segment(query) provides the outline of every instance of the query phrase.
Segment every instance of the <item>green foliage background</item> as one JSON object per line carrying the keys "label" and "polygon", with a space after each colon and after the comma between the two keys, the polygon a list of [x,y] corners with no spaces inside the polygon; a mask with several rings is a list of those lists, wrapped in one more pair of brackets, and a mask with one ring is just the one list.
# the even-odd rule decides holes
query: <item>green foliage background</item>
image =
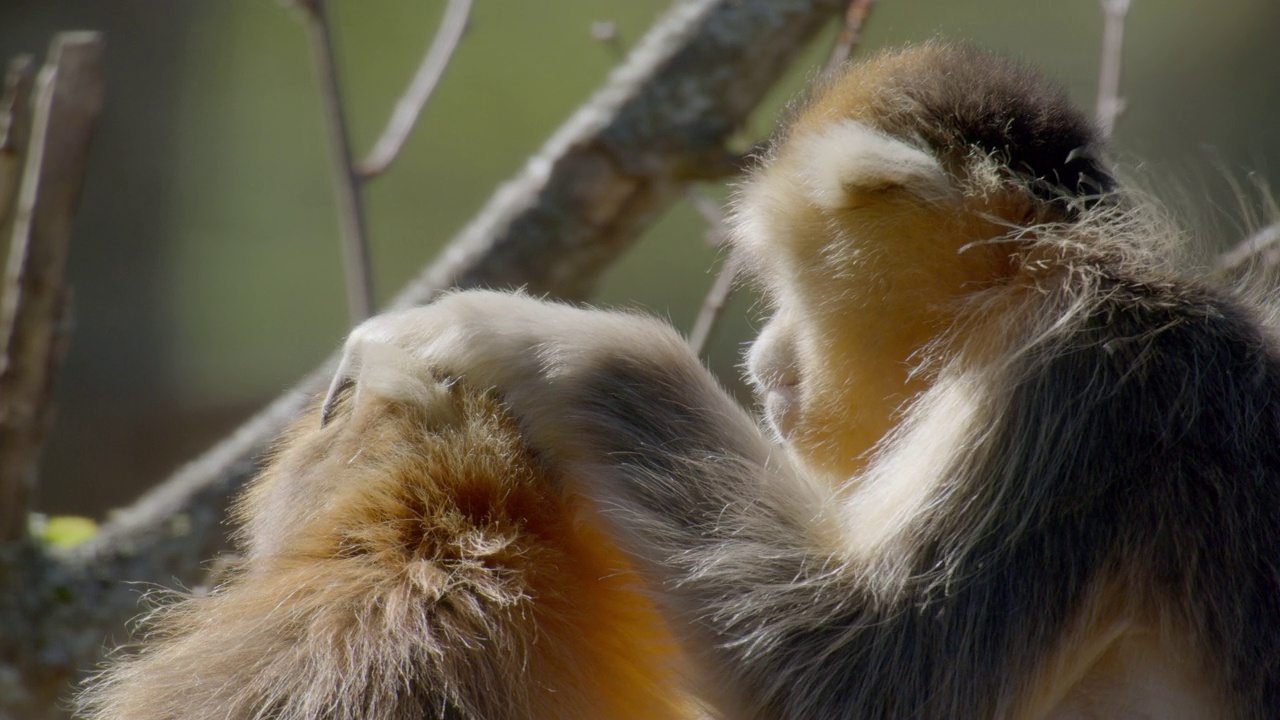
{"label": "green foliage background", "polygon": [[[127,500],[285,388],[339,345],[346,323],[337,234],[318,102],[305,37],[293,10],[270,0],[0,0],[0,56],[42,51],[52,31],[85,27],[108,31],[108,102],[77,226],[71,271],[76,293],[76,331],[59,388],[60,420],[47,456],[41,509],[96,515]],[[470,31],[403,156],[388,175],[371,183],[367,196],[379,297],[384,300],[416,273],[594,88],[669,3],[657,0],[477,0]],[[1192,225],[1222,244],[1243,236],[1249,214],[1238,209],[1227,179],[1274,178],[1280,154],[1280,4],[1272,0],[1134,0],[1127,28],[1123,93],[1129,104],[1114,142],[1119,159]],[[1092,108],[1103,18],[1095,0],[881,0],[868,27],[862,52],[938,36],[968,40],[1027,59],[1064,84],[1083,106]],[[370,147],[436,28],[443,1],[333,0],[333,10],[356,148]],[[702,241],[703,223],[688,206],[673,211],[602,283],[600,302],[645,306],[687,329],[708,286],[715,253]],[[743,144],[765,137],[782,102],[804,87],[831,43],[829,32],[742,133]],[[733,305],[711,352],[717,369],[729,380],[755,311],[748,297]],[[589,35],[593,20],[616,23],[618,43],[600,43]]]}

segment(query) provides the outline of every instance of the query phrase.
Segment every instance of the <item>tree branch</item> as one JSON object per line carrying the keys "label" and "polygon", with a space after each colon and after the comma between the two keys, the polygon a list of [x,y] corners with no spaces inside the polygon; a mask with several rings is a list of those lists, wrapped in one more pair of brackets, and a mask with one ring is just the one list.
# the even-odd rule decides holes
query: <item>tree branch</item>
{"label": "tree branch", "polygon": [[349,315],[353,326],[372,315],[374,304],[374,290],[367,230],[367,220],[361,192],[361,177],[355,166],[338,74],[327,10],[327,0],[302,0],[299,4],[304,12],[322,103],[332,168],[331,173],[343,245]]}
{"label": "tree branch", "polygon": [[441,24],[410,85],[400,99],[383,133],[359,168],[360,175],[364,180],[383,174],[398,156],[449,64],[466,30],[473,0],[449,0]]}
{"label": "tree branch", "polygon": [[12,209],[12,229],[0,285],[0,542],[17,540],[25,534],[29,495],[35,481],[38,457],[49,425],[51,383],[65,340],[62,320],[67,297],[63,279],[74,211],[79,199],[92,131],[101,109],[103,92],[102,37],[94,33],[65,33],[54,38],[49,59],[36,80],[29,126],[23,127],[22,71],[14,73],[14,101],[10,114],[11,142],[23,142],[22,133],[29,132],[23,168]]}
{"label": "tree branch", "polygon": [[1108,138],[1112,135],[1118,116],[1124,111],[1124,101],[1119,95],[1119,90],[1122,64],[1123,34],[1125,22],[1131,0],[1100,0],[1105,16],[1105,20],[1096,109],[1098,126],[1104,138]]}
{"label": "tree branch", "polygon": [[853,50],[860,43],[863,28],[875,5],[878,0],[849,0],[844,14],[844,23],[831,52],[824,70],[824,75],[829,75],[835,72],[847,62]]}
{"label": "tree branch", "polygon": [[[527,287],[531,292],[575,299],[588,297],[600,272],[624,251],[675,199],[708,158],[724,157],[724,144],[808,40],[844,6],[837,0],[690,0],[674,5],[607,81],[493,197],[432,266],[397,295],[393,307],[421,304],[449,286]],[[202,564],[223,542],[223,517],[229,497],[256,469],[258,459],[274,437],[326,386],[332,365],[325,364],[233,434],[112,519],[94,540],[63,555],[35,546],[0,558],[0,634],[21,627],[28,642],[14,643],[27,654],[8,665],[31,688],[50,676],[94,663],[102,643],[138,612],[138,584],[198,583]],[[7,669],[0,665],[0,699]]]}
{"label": "tree branch", "polygon": [[42,575],[56,564],[43,556],[26,532],[28,499],[50,415],[50,386],[65,343],[63,319],[67,298],[63,278],[74,210],[79,201],[91,136],[103,102],[102,36],[97,33],[62,33],[53,40],[48,61],[36,79],[27,125],[21,101],[10,104],[5,143],[10,149],[25,140],[26,150],[12,214],[12,230],[0,290],[0,494],[0,523],[0,679],[0,718],[35,718],[43,716],[72,670],[60,654],[65,649],[49,641],[58,631],[42,625],[42,614],[58,602],[59,585],[27,586],[37,567]]}
{"label": "tree branch", "polygon": [[688,342],[694,353],[700,356],[704,353],[712,335],[732,296],[738,273],[738,255],[728,255],[722,260],[720,268],[705,298],[689,334]]}
{"label": "tree branch", "polygon": [[1221,254],[1218,258],[1216,270],[1221,274],[1231,274],[1247,267],[1262,268],[1271,268],[1280,262],[1280,220],[1259,229],[1241,241],[1230,250]]}
{"label": "tree branch", "polygon": [[12,236],[13,210],[16,201],[30,134],[31,112],[31,96],[36,74],[35,59],[31,56],[22,54],[9,62],[5,76],[3,92],[0,96],[0,258],[8,258],[8,246]]}
{"label": "tree branch", "polygon": [[[688,343],[695,354],[702,356],[733,292],[737,271],[735,257],[731,255],[722,260],[720,267],[689,332]],[[727,240],[724,213],[718,202],[690,185],[686,191],[686,197],[707,223],[706,239],[713,247],[722,248]]]}

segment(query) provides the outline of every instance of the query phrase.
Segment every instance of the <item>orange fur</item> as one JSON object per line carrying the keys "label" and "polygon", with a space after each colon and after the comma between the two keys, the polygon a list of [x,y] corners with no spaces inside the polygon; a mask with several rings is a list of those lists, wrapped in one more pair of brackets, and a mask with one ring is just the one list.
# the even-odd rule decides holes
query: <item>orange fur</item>
{"label": "orange fur", "polygon": [[89,698],[96,718],[420,718],[686,718],[690,712],[678,691],[680,662],[671,639],[628,565],[601,532],[594,514],[543,467],[523,444],[515,427],[492,399],[456,385],[443,395],[437,408],[367,397],[322,430],[314,413],[301,420],[239,509],[242,517],[257,518],[283,490],[300,498],[294,515],[269,518],[283,527],[279,546],[250,547],[242,572],[207,597],[192,597],[162,609],[146,650],[111,671]]}

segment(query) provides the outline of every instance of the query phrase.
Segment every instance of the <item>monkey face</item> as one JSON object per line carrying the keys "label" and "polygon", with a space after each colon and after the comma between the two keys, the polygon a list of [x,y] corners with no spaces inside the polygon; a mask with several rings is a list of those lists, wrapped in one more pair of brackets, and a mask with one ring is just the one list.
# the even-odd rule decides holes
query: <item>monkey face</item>
{"label": "monkey face", "polygon": [[836,127],[790,139],[741,191],[735,208],[735,248],[763,288],[775,313],[748,354],[748,369],[770,426],[809,470],[839,482],[859,472],[871,447],[893,426],[895,410],[920,389],[911,378],[911,363],[939,326],[947,291],[960,281],[955,260],[956,234],[949,219],[959,201],[946,173],[929,155],[851,120]]}
{"label": "monkey face", "polygon": [[995,218],[1008,217],[1000,191],[975,190],[973,166],[960,179],[925,148],[890,136],[859,121],[848,119],[817,128],[800,123],[740,191],[734,205],[734,247],[776,311],[749,354],[748,368],[770,426],[808,471],[839,483],[861,472],[871,451],[898,421],[902,409],[928,385],[920,368],[947,329],[956,325],[958,299],[1007,273],[1008,246],[981,242],[1008,232]]}

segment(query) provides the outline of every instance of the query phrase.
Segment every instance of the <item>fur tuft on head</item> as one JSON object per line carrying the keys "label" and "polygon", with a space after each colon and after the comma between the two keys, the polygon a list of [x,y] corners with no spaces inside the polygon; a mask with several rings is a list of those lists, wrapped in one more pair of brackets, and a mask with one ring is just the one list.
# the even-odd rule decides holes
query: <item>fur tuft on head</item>
{"label": "fur tuft on head", "polygon": [[1098,155],[1102,142],[1093,122],[1072,105],[1064,90],[1025,65],[969,45],[936,40],[869,59],[816,88],[813,101],[801,108],[785,132],[786,138],[845,119],[857,120],[939,157],[954,174],[962,175],[975,158],[992,157],[1042,200],[1056,201],[1063,197],[1104,195],[1115,187],[1114,177]]}

